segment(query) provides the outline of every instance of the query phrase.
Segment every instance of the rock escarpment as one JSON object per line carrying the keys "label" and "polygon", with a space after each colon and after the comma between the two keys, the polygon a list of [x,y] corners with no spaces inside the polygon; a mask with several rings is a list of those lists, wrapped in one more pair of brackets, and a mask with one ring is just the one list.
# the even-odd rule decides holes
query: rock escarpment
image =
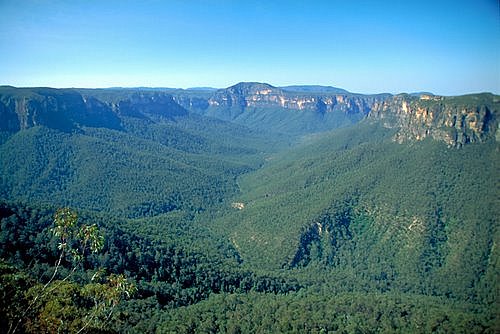
{"label": "rock escarpment", "polygon": [[228,121],[234,122],[257,129],[294,135],[301,135],[315,132],[326,131],[356,123],[367,115],[375,103],[379,103],[390,97],[390,94],[369,95],[353,94],[346,91],[332,87],[312,86],[293,86],[281,88],[272,86],[266,83],[242,82],[230,87],[212,92],[206,98],[206,104],[202,102],[190,92],[175,92],[174,100],[190,111]]}
{"label": "rock escarpment", "polygon": [[71,132],[81,126],[121,129],[123,117],[145,118],[155,121],[187,116],[190,112],[238,123],[256,129],[298,135],[330,130],[355,123],[365,118],[369,121],[380,122],[386,127],[397,129],[394,141],[401,142],[430,138],[446,142],[449,146],[460,147],[468,143],[482,142],[490,138],[500,141],[498,114],[500,107],[500,96],[487,93],[452,97],[444,97],[427,94],[410,95],[406,94],[392,95],[388,94],[368,95],[354,94],[331,87],[323,90],[314,85],[312,90],[302,86],[281,88],[262,83],[240,83],[229,88],[212,91],[117,89],[69,89],[0,87],[0,131],[13,132],[40,125]]}
{"label": "rock escarpment", "polygon": [[460,147],[468,143],[483,142],[489,138],[496,137],[498,142],[498,114],[500,107],[500,97],[492,94],[485,93],[479,94],[450,97],[424,95],[417,97],[405,94],[397,95],[382,102],[375,103],[368,116],[368,120],[381,121],[386,127],[399,129],[394,138],[398,143],[415,140],[422,140],[429,137],[444,142],[453,147]]}
{"label": "rock escarpment", "polygon": [[121,130],[122,117],[131,117],[157,119],[188,115],[188,111],[175,102],[170,94],[155,92],[145,92],[125,90],[118,91],[114,90],[84,90],[80,91],[73,89],[31,88],[4,87],[0,87],[0,131],[15,132],[36,126],[44,126],[64,131],[72,131],[82,126],[107,128]]}
{"label": "rock escarpment", "polygon": [[95,127],[106,127],[116,129],[120,129],[120,121],[117,115],[103,102],[93,97],[85,97],[76,91],[69,89],[35,88],[24,88],[2,87],[0,94],[0,131],[16,132],[17,131],[40,125],[65,131],[70,131],[74,129],[79,125]]}
{"label": "rock escarpment", "polygon": [[337,112],[335,111],[351,114],[361,113],[366,115],[371,109],[374,103],[383,101],[391,95],[387,94],[369,95],[352,94],[346,91],[335,93],[330,93],[327,91],[294,91],[289,88],[286,90],[263,83],[240,83],[233,86],[223,89],[218,90],[211,96],[207,99],[207,103],[201,103],[200,99],[181,95],[174,97],[176,101],[188,109],[194,109],[199,111],[203,111],[216,108],[223,110],[231,109],[236,111],[233,117],[250,110],[257,108],[278,108],[301,111],[310,111],[322,113]]}

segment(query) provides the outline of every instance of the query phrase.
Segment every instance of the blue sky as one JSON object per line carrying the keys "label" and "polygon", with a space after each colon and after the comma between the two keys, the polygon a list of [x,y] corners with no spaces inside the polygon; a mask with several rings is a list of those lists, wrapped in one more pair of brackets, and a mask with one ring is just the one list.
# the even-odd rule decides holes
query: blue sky
{"label": "blue sky", "polygon": [[331,85],[362,93],[431,91],[438,94],[452,95],[484,91],[500,94],[500,16],[497,0],[445,1],[313,1],[223,1],[168,0],[164,1],[24,0],[0,0],[0,84],[19,86],[84,87],[136,86],[177,87],[184,88],[198,86],[226,87],[241,81],[267,82],[274,85],[309,84]]}

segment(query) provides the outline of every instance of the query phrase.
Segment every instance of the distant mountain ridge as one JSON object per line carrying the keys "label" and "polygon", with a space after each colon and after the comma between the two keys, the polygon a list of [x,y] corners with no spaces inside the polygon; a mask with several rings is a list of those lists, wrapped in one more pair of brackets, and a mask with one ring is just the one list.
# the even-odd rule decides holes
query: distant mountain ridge
{"label": "distant mountain ridge", "polygon": [[350,94],[350,92],[344,89],[330,86],[312,85],[292,85],[288,86],[281,86],[280,88],[285,91],[300,92],[318,93],[341,94]]}
{"label": "distant mountain ridge", "polygon": [[353,124],[364,118],[370,110],[374,102],[382,100],[390,96],[389,94],[371,95],[352,94],[346,91],[331,87],[313,86],[292,86],[280,88],[265,83],[251,82],[241,82],[233,86],[215,91],[211,96],[201,99],[193,94],[188,95],[183,92],[174,93],[174,100],[187,109],[193,112],[263,130],[298,135],[330,130],[336,128]]}
{"label": "distant mountain ridge", "polygon": [[320,86],[298,86],[276,87],[266,83],[242,82],[227,88],[214,90],[202,88],[198,89],[72,89],[0,87],[0,130],[12,132],[38,125],[42,125],[68,131],[83,126],[120,129],[122,116],[141,118],[172,118],[194,113],[240,124],[251,128],[294,135],[301,135],[330,130],[356,123],[364,119],[381,122],[387,127],[399,129],[394,140],[401,142],[407,140],[420,140],[429,137],[446,142],[449,146],[461,146],[470,142],[481,142],[489,138],[498,137],[498,112],[500,104],[500,97],[489,93],[449,97],[436,96],[429,93],[391,95],[387,94],[366,95],[354,94],[339,88]]}
{"label": "distant mountain ridge", "polygon": [[170,94],[153,91],[144,92],[128,90],[100,90],[92,91],[95,95],[82,93],[74,89],[32,88],[23,88],[1,87],[0,92],[0,131],[14,132],[40,125],[64,131],[76,130],[79,126],[97,127],[115,129],[121,129],[121,116],[127,116],[139,118],[152,117],[169,117],[187,115],[187,111],[175,102]]}

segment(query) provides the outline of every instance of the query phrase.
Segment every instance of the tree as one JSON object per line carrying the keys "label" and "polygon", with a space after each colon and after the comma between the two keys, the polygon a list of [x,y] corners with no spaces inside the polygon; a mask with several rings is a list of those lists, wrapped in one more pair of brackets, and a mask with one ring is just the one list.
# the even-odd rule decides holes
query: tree
{"label": "tree", "polygon": [[57,209],[54,218],[54,226],[50,231],[57,240],[58,257],[49,279],[44,283],[38,283],[28,289],[24,294],[28,302],[17,322],[11,322],[8,332],[15,333],[24,320],[25,331],[38,333],[60,331],[82,332],[90,328],[101,328],[110,317],[114,309],[122,299],[130,297],[136,290],[135,285],[128,281],[124,274],[116,274],[106,275],[105,269],[97,269],[88,283],[79,284],[72,279],[78,269],[84,270],[83,265],[89,254],[100,252],[104,245],[104,238],[96,224],[79,226],[77,213],[69,208]]}

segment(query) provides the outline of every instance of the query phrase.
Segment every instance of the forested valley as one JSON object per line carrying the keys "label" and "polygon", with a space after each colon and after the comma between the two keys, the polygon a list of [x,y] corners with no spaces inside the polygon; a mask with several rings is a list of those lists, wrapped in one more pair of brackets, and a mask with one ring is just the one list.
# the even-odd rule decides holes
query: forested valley
{"label": "forested valley", "polygon": [[217,91],[104,89],[100,90],[0,87],[0,332],[15,333],[87,332],[99,333],[499,333],[499,195],[498,95],[482,94],[451,98],[402,95],[365,96],[344,91],[311,91],[299,86],[292,91],[252,82]]}

